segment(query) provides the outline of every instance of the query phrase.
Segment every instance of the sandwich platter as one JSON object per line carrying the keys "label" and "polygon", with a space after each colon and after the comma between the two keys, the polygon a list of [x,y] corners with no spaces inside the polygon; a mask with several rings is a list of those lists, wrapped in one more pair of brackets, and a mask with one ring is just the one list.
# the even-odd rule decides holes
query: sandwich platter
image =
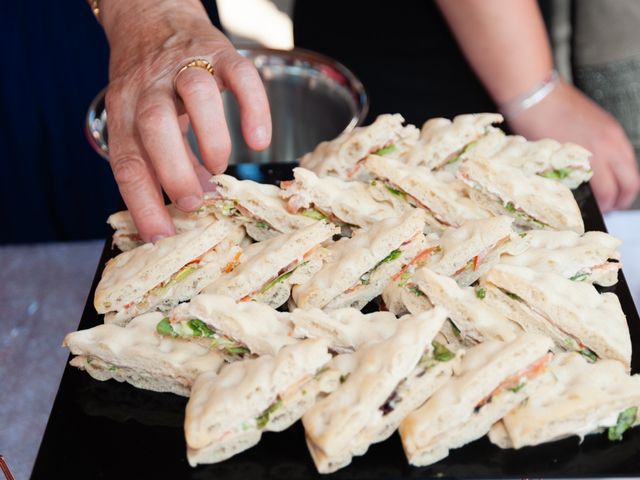
{"label": "sandwich platter", "polygon": [[[113,237],[107,240],[78,330],[82,331],[102,325],[93,338],[83,338],[79,332],[67,336],[65,342],[75,355],[65,370],[32,474],[33,479],[57,477],[64,478],[218,478],[223,479],[272,478],[503,478],[542,477],[635,477],[640,473],[640,429],[625,430],[623,441],[609,440],[606,433],[587,435],[581,440],[575,436],[555,441],[548,439],[536,446],[526,446],[536,441],[522,433],[523,417],[533,416],[538,423],[548,421],[536,408],[535,389],[527,393],[536,380],[529,373],[546,363],[554,342],[563,341],[554,338],[555,330],[543,337],[536,329],[535,315],[531,314],[532,332],[521,335],[509,343],[502,342],[501,336],[509,336],[514,327],[495,323],[510,317],[517,308],[505,301],[504,306],[488,323],[479,322],[475,327],[463,328],[463,334],[481,343],[465,352],[451,347],[449,335],[456,326],[464,325],[471,307],[445,310],[438,305],[468,297],[491,301],[512,286],[507,283],[528,271],[526,266],[545,254],[536,242],[546,245],[545,234],[535,234],[528,256],[513,256],[514,261],[504,263],[494,270],[480,268],[479,262],[490,263],[504,253],[510,254],[519,241],[518,234],[509,233],[513,223],[524,228],[523,239],[531,225],[561,223],[566,231],[558,242],[571,246],[572,252],[581,251],[582,231],[605,231],[604,223],[589,186],[585,183],[572,191],[579,209],[578,218],[568,207],[554,215],[544,211],[526,210],[526,200],[512,203],[510,185],[503,185],[505,208],[511,214],[512,220],[491,211],[497,207],[491,189],[477,188],[476,203],[490,205],[482,211],[471,208],[448,208],[464,187],[459,171],[471,173],[464,181],[470,184],[483,181],[481,175],[474,175],[467,166],[480,162],[463,144],[454,147],[460,153],[453,157],[430,147],[430,158],[437,159],[442,170],[427,181],[431,182],[433,197],[423,199],[433,207],[424,210],[414,209],[399,219],[375,221],[375,205],[357,201],[361,211],[331,209],[336,201],[335,191],[357,190],[357,195],[364,195],[364,189],[373,197],[391,194],[386,205],[393,205],[393,200],[419,197],[421,192],[405,193],[415,186],[395,171],[396,176],[380,188],[384,174],[371,181],[354,186],[332,183],[328,189],[310,171],[293,171],[293,164],[250,165],[244,164],[231,167],[219,184],[229,198],[242,189],[242,185],[231,177],[241,180],[247,179],[264,184],[264,195],[273,197],[273,192],[267,184],[280,185],[286,193],[284,197],[294,209],[307,191],[314,191],[317,206],[324,201],[322,212],[329,210],[339,220],[347,215],[349,220],[340,222],[341,229],[357,229],[366,224],[373,239],[365,250],[368,254],[380,245],[402,244],[365,275],[358,274],[358,288],[347,288],[352,280],[342,279],[344,286],[339,286],[326,258],[340,258],[343,265],[356,264],[357,256],[344,246],[344,239],[332,243],[327,257],[315,244],[319,242],[328,242],[340,232],[340,228],[320,225],[307,221],[316,215],[295,216],[285,212],[269,220],[267,228],[257,224],[243,225],[250,236],[261,241],[257,243],[241,242],[237,224],[248,221],[245,207],[238,202],[219,205],[227,215],[239,217],[231,224],[221,223],[214,232],[211,227],[174,217],[178,232],[184,227],[187,232],[180,240],[185,245],[192,241],[188,232],[201,228],[199,261],[202,265],[196,273],[179,266],[190,265],[186,258],[171,257],[174,273],[170,280],[159,278],[153,269],[133,252],[152,248],[147,246],[131,250],[122,255],[117,262],[108,262],[120,252],[111,246],[114,241],[124,249],[136,247],[136,238],[124,226],[122,215],[111,220],[119,225]],[[619,383],[631,382],[627,349],[624,345],[618,349],[609,348],[608,339],[620,343],[613,334],[615,322],[626,316],[631,347],[640,347],[640,328],[639,319],[622,272],[618,273],[617,284],[609,273],[599,271],[593,280],[600,293],[612,292],[620,303],[610,306],[613,296],[599,296],[588,290],[584,299],[608,314],[612,332],[603,333],[594,328],[598,342],[591,343],[589,331],[579,337],[580,347],[566,347],[581,353],[556,353],[556,363],[548,367],[553,377],[560,378],[576,364],[584,370],[582,383],[566,383],[567,395],[589,397],[600,377],[605,384],[619,374]],[[255,445],[231,456],[223,449],[219,451],[197,447],[204,437],[205,443],[208,433],[220,419],[201,420],[207,417],[206,413],[222,406],[242,411],[246,402],[246,383],[233,383],[237,375],[258,376],[266,370],[280,376],[279,365],[287,365],[285,374],[304,379],[302,394],[313,391],[320,396],[314,401],[300,397],[296,401],[302,410],[289,421],[271,407],[255,419],[260,430],[257,434],[248,426],[238,434],[238,444]],[[126,373],[116,372],[106,356],[97,361],[82,350],[83,343],[92,342],[108,349],[110,341],[107,334],[111,329],[124,338],[134,329],[140,332],[155,328],[172,342],[178,342],[177,347],[163,347],[167,352],[167,368],[172,368],[171,357],[198,356],[178,383],[170,386],[153,384],[143,377],[126,378]],[[215,328],[227,331],[241,331],[252,319],[264,319],[263,329],[245,333],[244,343],[230,345],[228,338],[211,335],[223,354],[202,352],[199,342],[174,339],[183,335],[184,319],[201,318],[206,321],[209,317],[222,318],[226,315],[225,325],[214,324]],[[326,312],[339,311],[352,322],[369,321],[369,340],[377,335],[395,349],[405,354],[393,359],[393,368],[389,367],[374,342],[365,343],[360,330],[338,335],[328,343],[313,333],[313,319],[326,314],[317,308],[324,308]],[[332,423],[326,424],[316,421],[321,417],[338,417],[346,410],[336,404],[349,405],[349,398],[355,392],[363,393],[374,405],[383,404],[380,426],[367,420],[359,424],[350,421],[341,429]],[[461,428],[459,418],[465,415],[464,405],[446,403],[457,395],[469,397],[470,415],[480,410],[488,415],[491,432],[485,431],[463,447],[456,443],[456,429]],[[389,337],[389,318],[396,320],[391,312],[377,313],[383,301],[392,312],[396,307],[393,298],[409,298],[412,302],[399,303],[410,312],[420,308],[420,287],[425,291],[432,289],[435,308],[402,321],[393,336]],[[119,268],[128,262],[148,269],[146,276],[154,278],[135,295],[146,300],[135,304],[124,297],[126,278]],[[384,170],[385,164],[372,157],[355,164],[344,161],[322,165],[320,169],[337,170],[354,180],[369,170]],[[282,260],[287,267],[276,268],[278,282],[252,268],[252,262],[275,262],[274,257],[289,254],[281,245],[302,245],[303,261],[292,261],[296,256]],[[495,129],[486,123],[498,121],[493,117],[476,121],[487,134],[487,139],[474,149],[491,150],[505,144],[523,149],[525,144],[515,137],[505,141]],[[345,355],[346,359],[357,358],[346,374],[333,377],[331,368],[318,368],[327,363],[327,347],[334,355],[355,350],[358,357]],[[474,376],[485,379],[493,376],[495,385],[505,385],[511,392],[506,405],[491,386],[493,398],[480,390],[474,392]],[[570,181],[572,189],[588,178],[577,181],[575,170],[568,176],[561,164],[548,175],[544,165],[535,174],[544,177]],[[451,141],[446,136],[447,123],[427,123],[423,128],[422,137],[437,138],[444,145]],[[556,272],[536,272],[536,281],[548,282],[560,289],[574,287],[570,280],[555,279]],[[418,258],[422,260],[436,251],[436,256],[427,272],[413,273],[413,259]],[[417,132],[405,128],[397,137],[396,147],[401,150],[417,138]],[[572,282],[595,270],[578,262],[567,275]],[[485,222],[494,222],[490,235],[484,235],[485,242],[474,246],[475,232]],[[410,404],[411,388],[420,390],[427,403]],[[387,275],[399,284],[393,288],[379,288],[381,275]],[[433,338],[441,339],[452,351],[444,349],[447,362],[433,366],[442,354],[438,349],[443,346]],[[193,282],[186,289],[174,283],[179,276],[192,275]],[[433,236],[414,233],[415,223],[429,226]],[[583,369],[584,355],[603,358],[587,369]],[[640,372],[640,361],[635,353],[631,358],[630,373]],[[544,147],[556,152],[555,162],[563,162],[563,150],[554,145]],[[455,249],[455,235],[466,238],[464,252]],[[513,384],[509,384],[513,371],[522,372],[525,367],[528,373]],[[556,425],[549,422],[548,429],[538,428],[537,438],[544,438]],[[423,353],[410,339],[433,344]],[[507,291],[510,300],[526,298],[527,290],[518,291],[520,295]],[[144,313],[148,304],[172,313]],[[436,448],[415,447],[426,436]],[[197,336],[205,336],[212,324],[199,326]],[[616,257],[606,249],[610,247],[602,240],[604,259]],[[386,378],[379,378],[374,367],[379,364],[384,367]],[[319,161],[312,157],[300,159],[302,164],[311,166]],[[238,362],[247,351],[256,355],[257,359]],[[343,308],[356,305],[365,315],[349,310],[326,310]],[[313,232],[314,241],[299,233],[306,228]],[[391,260],[404,258],[401,269],[393,267]],[[283,321],[296,327],[290,331],[280,330]],[[565,195],[564,191],[554,186],[550,189],[553,195]],[[205,291],[199,296],[194,296],[200,280]],[[605,264],[604,269],[617,272],[619,265]],[[129,352],[121,341],[118,347],[122,356]],[[546,288],[543,284],[533,297],[543,296]],[[415,155],[406,157],[406,165],[417,162]],[[562,408],[569,412],[573,403],[565,401]],[[246,261],[234,248],[246,250]],[[213,270],[227,273],[216,280]],[[495,445],[512,446],[517,443],[521,448],[500,448]],[[254,362],[242,373],[242,364],[246,362]],[[143,259],[154,258],[155,253],[146,252]],[[353,237],[364,246],[364,240],[356,233]],[[569,326],[564,325],[565,332],[577,335]],[[511,150],[503,148],[502,156],[509,157]],[[411,275],[412,283],[398,281]],[[432,356],[426,367],[424,360],[427,353]],[[385,389],[397,385],[391,396]],[[575,148],[566,155],[581,155]],[[308,367],[295,362],[303,357]],[[190,402],[185,396],[193,385]],[[574,403],[577,409],[589,399]],[[444,185],[442,196],[438,196],[439,185]],[[205,234],[211,238],[210,243],[204,245]],[[190,450],[186,456],[185,433]],[[366,158],[366,152],[358,152],[358,158]],[[462,168],[456,165],[466,154]],[[309,315],[301,308],[307,308],[316,313]],[[120,381],[98,381],[114,377]],[[330,473],[329,477],[319,474],[318,470]],[[404,287],[415,293],[408,297]],[[147,388],[177,393],[160,393]],[[252,278],[238,283],[236,278]],[[509,363],[522,365],[509,369]],[[616,365],[607,370],[608,361]],[[296,186],[289,182],[293,177],[297,182]],[[309,381],[309,371],[316,382]],[[237,385],[225,390],[223,385]],[[213,396],[219,405],[211,404]],[[404,238],[399,232],[405,230]]]}

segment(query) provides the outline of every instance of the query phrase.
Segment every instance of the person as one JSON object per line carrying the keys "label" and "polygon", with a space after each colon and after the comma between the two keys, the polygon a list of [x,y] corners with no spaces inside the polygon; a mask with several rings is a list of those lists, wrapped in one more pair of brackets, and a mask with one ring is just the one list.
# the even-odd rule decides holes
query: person
{"label": "person", "polygon": [[[535,0],[462,0],[452,1],[397,0],[390,8],[387,2],[345,2],[336,0],[298,2],[294,17],[297,44],[334,56],[352,68],[370,90],[373,114],[400,111],[412,122],[420,122],[431,116],[497,109],[505,111],[512,131],[532,139],[549,137],[581,144],[593,152],[593,190],[602,209],[623,208],[632,202],[640,187],[640,178],[631,145],[617,121],[569,83],[554,78],[551,53],[540,11]],[[212,25],[198,0],[164,0],[150,4],[143,0],[91,2],[96,7],[111,49],[109,69],[110,82],[106,100],[109,114],[110,164],[122,195],[144,240],[155,241],[175,232],[163,204],[162,190],[185,212],[200,208],[208,174],[224,172],[230,149],[229,135],[224,119],[220,91],[229,88],[239,101],[243,134],[250,148],[266,149],[272,136],[268,102],[258,74],[250,62],[240,57],[223,33]],[[205,165],[200,165],[183,139],[188,120],[192,123]],[[520,102],[542,92],[544,98],[536,102]],[[449,29],[443,29],[442,18]]]}

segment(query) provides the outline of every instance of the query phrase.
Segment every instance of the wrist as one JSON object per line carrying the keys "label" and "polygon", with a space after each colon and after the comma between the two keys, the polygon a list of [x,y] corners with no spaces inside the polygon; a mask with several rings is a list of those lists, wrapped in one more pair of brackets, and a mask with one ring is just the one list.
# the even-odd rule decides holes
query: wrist
{"label": "wrist", "polygon": [[176,19],[183,19],[196,17],[201,20],[208,20],[206,11],[199,0],[158,0],[151,2],[147,0],[89,0],[92,9],[97,6],[98,10],[97,18],[103,27],[108,41],[112,49],[120,43],[126,44],[129,49],[143,46],[149,40],[155,37],[162,37],[164,31],[174,24]]}
{"label": "wrist", "polygon": [[508,121],[514,119],[519,115],[542,101],[554,91],[560,82],[560,78],[556,69],[552,68],[543,79],[530,89],[503,102],[498,102],[498,110]]}

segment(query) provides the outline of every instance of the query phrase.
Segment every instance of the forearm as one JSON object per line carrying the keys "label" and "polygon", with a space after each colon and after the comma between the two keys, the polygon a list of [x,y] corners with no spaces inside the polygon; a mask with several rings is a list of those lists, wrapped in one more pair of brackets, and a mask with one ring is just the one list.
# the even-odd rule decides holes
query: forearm
{"label": "forearm", "polygon": [[552,56],[543,21],[536,0],[436,0],[437,3],[465,56],[494,101],[499,104],[510,100],[532,89],[547,77],[553,65]]}

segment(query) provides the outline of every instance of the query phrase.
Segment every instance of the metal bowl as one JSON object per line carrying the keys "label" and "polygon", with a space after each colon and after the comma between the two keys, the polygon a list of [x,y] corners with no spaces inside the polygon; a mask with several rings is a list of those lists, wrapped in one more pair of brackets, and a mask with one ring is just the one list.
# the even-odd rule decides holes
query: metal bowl
{"label": "metal bowl", "polygon": [[[298,49],[283,51],[264,48],[239,48],[239,53],[253,61],[264,82],[270,104],[273,126],[272,144],[266,151],[256,152],[249,149],[243,139],[240,126],[238,105],[232,94],[223,92],[223,103],[233,145],[229,163],[255,163],[294,162],[302,155],[314,149],[319,142],[334,138],[343,132],[349,131],[364,121],[368,110],[368,98],[363,86],[357,77],[343,65],[328,57],[308,50]],[[109,158],[107,119],[104,98],[106,89],[103,89],[91,103],[86,118],[86,132],[91,146],[105,158]],[[193,131],[189,131],[189,136],[192,148],[199,155]]]}

